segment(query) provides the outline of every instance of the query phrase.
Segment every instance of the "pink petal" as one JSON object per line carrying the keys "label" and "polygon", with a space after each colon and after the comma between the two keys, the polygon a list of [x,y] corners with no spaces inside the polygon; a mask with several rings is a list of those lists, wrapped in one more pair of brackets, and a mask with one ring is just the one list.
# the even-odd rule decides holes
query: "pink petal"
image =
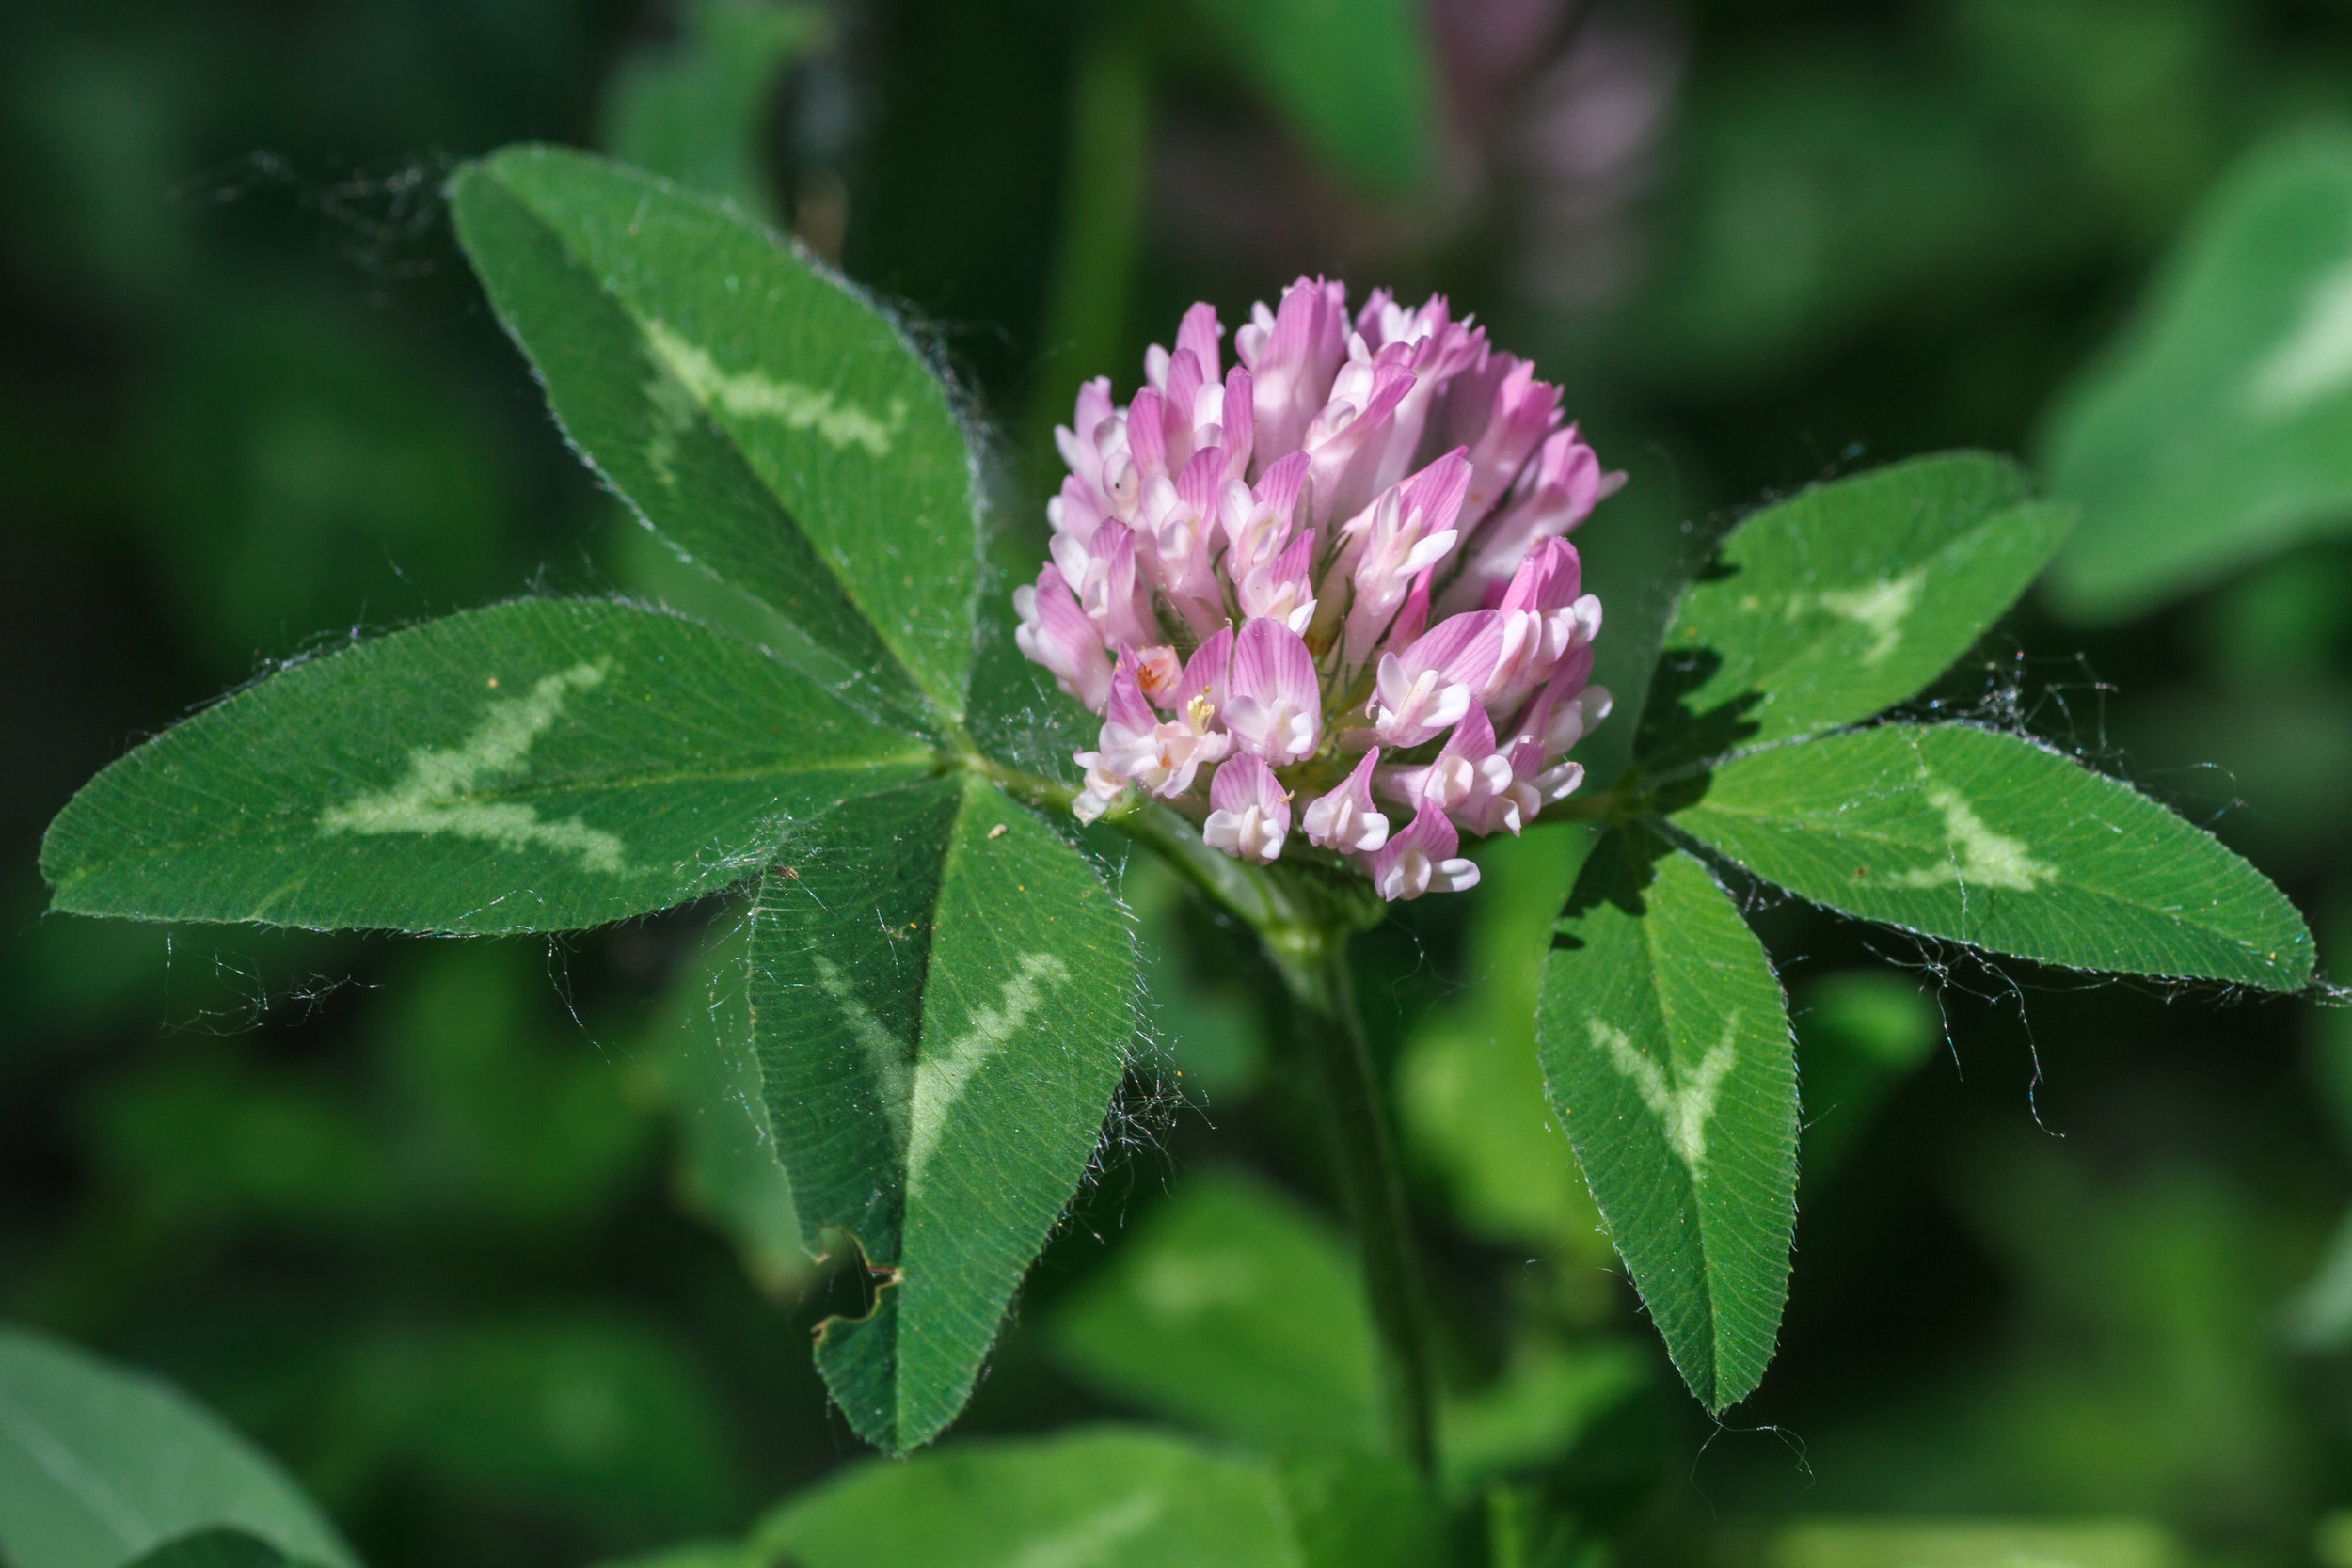
{"label": "pink petal", "polygon": [[1228,700],[1232,652],[1234,639],[1231,627],[1220,627],[1196,649],[1184,667],[1183,678],[1176,689],[1173,706],[1181,712],[1197,697],[1205,698],[1212,711],[1221,710]]}
{"label": "pink petal", "polygon": [[1016,642],[1022,653],[1052,673],[1060,688],[1097,714],[1103,712],[1112,681],[1112,666],[1097,628],[1079,607],[1062,573],[1050,562],[1041,568],[1035,586],[1025,590],[1025,603],[1018,593],[1015,605],[1022,614],[1022,623],[1015,630]]}
{"label": "pink petal", "polygon": [[1116,522],[1104,524],[1093,542],[1090,550],[1103,564],[1100,611],[1092,603],[1086,606],[1090,615],[1095,615],[1108,644],[1147,647],[1163,640],[1152,609],[1149,588],[1138,577],[1134,531]]}
{"label": "pink petal", "polygon": [[1311,657],[1301,637],[1275,620],[1260,618],[1246,624],[1235,645],[1232,678],[1234,694],[1264,703],[1282,702],[1302,709],[1319,710],[1319,684]]}
{"label": "pink petal", "polygon": [[1253,753],[1242,752],[1220,764],[1211,785],[1211,812],[1202,827],[1202,840],[1211,847],[1241,859],[1267,864],[1278,858],[1292,823],[1291,800],[1266,764]]}
{"label": "pink petal", "polygon": [[1194,453],[1177,477],[1175,486],[1178,497],[1203,519],[1215,516],[1217,511],[1217,494],[1222,477],[1223,451],[1216,446]]}
{"label": "pink petal", "polygon": [[1252,375],[1248,370],[1236,364],[1226,377],[1219,421],[1222,432],[1222,445],[1227,454],[1225,478],[1239,480],[1245,477],[1252,456],[1255,439]]}
{"label": "pink petal", "polygon": [[1241,746],[1278,764],[1295,763],[1311,755],[1319,743],[1322,715],[1319,685],[1311,657],[1299,635],[1279,621],[1263,618],[1248,621],[1235,642],[1232,670],[1232,699],[1227,709],[1227,724]]}
{"label": "pink petal", "polygon": [[1560,539],[1546,539],[1530,551],[1515,573],[1500,607],[1506,613],[1516,610],[1548,610],[1568,606],[1578,597],[1581,582],[1581,562],[1574,546]]}
{"label": "pink petal", "polygon": [[1421,637],[1426,629],[1430,606],[1430,585],[1434,567],[1425,567],[1417,575],[1404,603],[1389,630],[1387,640],[1391,647],[1401,650]]}
{"label": "pink petal", "polygon": [[1165,430],[1165,402],[1160,391],[1146,388],[1136,394],[1129,406],[1126,422],[1129,448],[1138,472],[1145,477],[1168,474],[1168,457]]}
{"label": "pink petal", "polygon": [[1204,380],[1215,381],[1220,372],[1218,345],[1224,332],[1213,307],[1205,302],[1198,302],[1188,309],[1182,319],[1176,338],[1176,348],[1179,353],[1191,352]]}
{"label": "pink petal", "polygon": [[1104,714],[1106,724],[1129,731],[1148,733],[1157,725],[1158,718],[1140,690],[1138,660],[1133,648],[1122,648],[1112,677]]}
{"label": "pink petal", "polygon": [[1471,467],[1464,450],[1456,449],[1436,459],[1403,483],[1402,502],[1406,515],[1422,514],[1425,534],[1454,528],[1471,476]]}
{"label": "pink petal", "polygon": [[1437,806],[1424,798],[1411,823],[1403,832],[1393,835],[1373,859],[1371,872],[1376,889],[1388,901],[1409,900],[1431,891],[1462,891],[1476,884],[1479,873],[1472,863],[1456,858],[1459,841],[1455,827]]}
{"label": "pink petal", "polygon": [[1374,802],[1371,785],[1380,754],[1376,746],[1368,752],[1343,784],[1306,805],[1303,826],[1311,844],[1344,853],[1367,853],[1379,849],[1388,840],[1391,825]]}
{"label": "pink petal", "polygon": [[1295,451],[1282,457],[1267,467],[1253,488],[1253,496],[1291,527],[1296,527],[1296,511],[1301,490],[1310,466],[1310,458],[1303,452]]}
{"label": "pink petal", "polygon": [[1345,353],[1343,285],[1301,277],[1285,291],[1269,329],[1251,334],[1248,345],[1236,341],[1253,378],[1253,407],[1258,445],[1253,461],[1260,468],[1298,449],[1309,423],[1327,400],[1332,379]]}
{"label": "pink petal", "polygon": [[1401,658],[1408,677],[1426,670],[1438,670],[1446,682],[1477,688],[1485,683],[1500,649],[1500,614],[1494,611],[1478,611],[1448,617],[1407,647]]}
{"label": "pink petal", "polygon": [[1216,810],[1234,810],[1252,803],[1269,811],[1279,808],[1287,818],[1289,797],[1263,760],[1247,752],[1238,754],[1220,767],[1211,788],[1211,804]]}

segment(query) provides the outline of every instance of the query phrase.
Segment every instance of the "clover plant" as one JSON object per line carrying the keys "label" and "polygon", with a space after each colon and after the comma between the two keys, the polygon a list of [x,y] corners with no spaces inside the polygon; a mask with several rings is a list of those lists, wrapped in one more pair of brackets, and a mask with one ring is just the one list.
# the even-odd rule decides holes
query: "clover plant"
{"label": "clover plant", "polygon": [[[929,1443],[964,1406],[1025,1273],[1083,1181],[1138,1037],[1136,942],[1119,898],[1120,842],[1161,858],[1255,935],[1289,1002],[1275,1029],[1315,1065],[1383,1352],[1387,1418],[1398,1456],[1436,1463],[1425,1308],[1392,1132],[1355,1006],[1349,944],[1399,900],[1473,888],[1464,839],[1570,819],[1605,831],[1554,928],[1535,1027],[1550,1103],[1676,1367],[1710,1412],[1754,1391],[1773,1351],[1789,1271],[1801,1105],[1784,990],[1741,906],[1763,885],[1861,920],[2050,965],[2292,991],[2311,981],[2312,942],[2290,903],[2214,837],[2122,784],[2015,733],[1897,716],[2021,596],[2066,538],[2071,518],[2004,458],[1967,451],[1891,464],[1772,504],[1731,532],[1677,602],[1645,692],[1591,686],[1592,647],[1612,634],[1568,536],[1617,483],[1533,370],[1447,310],[1302,278],[1232,332],[1196,307],[1123,405],[1102,379],[1079,392],[1047,563],[1017,586],[989,570],[977,446],[949,388],[885,312],[736,210],[588,154],[522,146],[461,168],[448,188],[460,239],[573,449],[670,548],[734,589],[755,612],[756,641],[660,607],[611,598],[518,597],[294,662],[135,749],[73,798],[41,847],[56,909],[88,915],[481,935],[580,929],[730,892],[748,901],[748,1018],[765,1117],[812,1252],[851,1249],[874,1280],[870,1312],[824,1323],[814,1354],[857,1433],[891,1453]],[[1613,779],[1585,779],[1578,744],[1597,726],[1632,730],[1632,762]]]}

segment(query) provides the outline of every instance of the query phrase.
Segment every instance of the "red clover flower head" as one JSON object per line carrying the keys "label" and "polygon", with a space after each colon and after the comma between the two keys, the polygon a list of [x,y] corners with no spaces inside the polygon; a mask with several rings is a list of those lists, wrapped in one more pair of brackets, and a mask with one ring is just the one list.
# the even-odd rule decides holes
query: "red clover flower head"
{"label": "red clover flower head", "polygon": [[1350,858],[1390,900],[1473,886],[1478,869],[1458,854],[1461,833],[1516,832],[1582,780],[1565,753],[1610,710],[1610,693],[1588,683],[1601,611],[1565,537],[1619,483],[1561,416],[1559,392],[1437,297],[1412,309],[1376,290],[1350,321],[1343,284],[1302,277],[1232,335],[1237,364],[1224,368],[1216,311],[1198,303],[1182,318],[1173,353],[1155,344],[1146,355],[1146,385],[1120,409],[1102,377],[1079,390],[1073,424],[1055,433],[1070,473],[1049,507],[1051,559],[1014,596],[1020,650],[1104,721],[1075,810],[1089,821],[1136,789],[1187,811],[1211,847],[1259,864],[1277,860],[1295,828],[1313,846]]}

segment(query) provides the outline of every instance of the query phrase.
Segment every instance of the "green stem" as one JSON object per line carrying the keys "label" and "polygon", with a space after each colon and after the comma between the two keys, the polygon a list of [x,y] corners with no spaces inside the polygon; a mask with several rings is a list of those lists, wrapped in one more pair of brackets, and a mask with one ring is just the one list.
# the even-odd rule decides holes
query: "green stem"
{"label": "green stem", "polygon": [[1327,927],[1267,935],[1267,947],[1288,989],[1303,1037],[1313,1053],[1332,1124],[1334,1152],[1354,1225],[1381,1354],[1383,1391],[1396,1448],[1424,1477],[1434,1476],[1436,1458],[1436,1391],[1425,1323],[1425,1298],[1394,1135],[1356,1005],[1346,929]]}
{"label": "green stem", "polygon": [[[1130,796],[1100,819],[1157,853],[1207,897],[1255,929],[1289,994],[1301,1036],[1311,1051],[1331,1117],[1341,1182],[1354,1223],[1381,1350],[1384,1392],[1399,1452],[1427,1476],[1435,1462],[1435,1388],[1424,1323],[1424,1298],[1395,1139],[1356,1004],[1347,947],[1354,931],[1375,923],[1384,911],[1370,891],[1306,865],[1260,867],[1207,847],[1191,822],[1159,802]],[[998,764],[973,752],[946,759],[988,776],[1015,797],[1045,809],[1067,810],[1075,793],[1071,787]]]}

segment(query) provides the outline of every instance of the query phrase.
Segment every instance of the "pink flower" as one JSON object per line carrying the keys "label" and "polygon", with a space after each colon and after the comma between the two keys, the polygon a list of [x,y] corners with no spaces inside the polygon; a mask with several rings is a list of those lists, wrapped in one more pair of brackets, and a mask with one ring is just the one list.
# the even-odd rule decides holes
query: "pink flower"
{"label": "pink flower", "polygon": [[1279,622],[1261,618],[1246,624],[1233,648],[1232,696],[1226,721],[1242,748],[1278,765],[1301,762],[1314,754],[1320,736],[1322,713],[1319,688],[1313,660],[1300,636]]}
{"label": "pink flower", "polygon": [[1152,610],[1150,585],[1137,576],[1134,534],[1130,529],[1116,521],[1104,523],[1083,546],[1073,534],[1057,534],[1053,546],[1055,563],[1104,641],[1111,646],[1144,646],[1163,641]]}
{"label": "pink flower", "polygon": [[1220,760],[1231,749],[1232,739],[1216,723],[1216,706],[1205,691],[1213,675],[1205,671],[1197,689],[1189,666],[1177,718],[1162,722],[1139,689],[1137,658],[1132,651],[1123,653],[1114,673],[1098,752],[1078,753],[1075,759],[1083,768],[1140,785],[1149,794],[1174,798],[1190,789],[1199,768]]}
{"label": "pink flower", "polygon": [[1123,780],[1136,777],[1154,765],[1157,756],[1152,736],[1159,721],[1138,687],[1136,657],[1131,650],[1122,653],[1113,674],[1097,752],[1077,753],[1074,759],[1081,767]]}
{"label": "pink flower", "polygon": [[1098,630],[1082,610],[1058,569],[1050,563],[1041,567],[1036,585],[1015,589],[1014,605],[1020,622],[1015,632],[1016,645],[1025,657],[1048,669],[1063,690],[1091,709],[1100,710],[1107,699],[1113,669]]}
{"label": "pink flower", "polygon": [[1312,595],[1309,575],[1316,535],[1311,531],[1298,535],[1278,557],[1241,578],[1237,586],[1237,599],[1244,617],[1277,620],[1295,633],[1304,633],[1311,624],[1319,601]]}
{"label": "pink flower", "polygon": [[1183,662],[1173,646],[1163,644],[1135,651],[1137,663],[1137,683],[1142,694],[1155,707],[1168,707],[1183,673]]}
{"label": "pink flower", "polygon": [[[1347,573],[1354,591],[1346,617],[1343,666],[1360,666],[1382,639],[1416,578],[1447,558],[1459,536],[1453,526],[1467,487],[1470,468],[1461,452],[1447,453],[1406,483],[1390,488],[1369,511],[1342,530],[1356,535],[1344,544],[1332,573]],[[1336,601],[1336,590],[1326,591]]]}
{"label": "pink flower", "polygon": [[1369,503],[1385,488],[1375,482],[1385,455],[1401,445],[1391,439],[1393,417],[1416,384],[1401,355],[1390,355],[1385,360],[1346,365],[1333,383],[1331,400],[1309,425],[1302,448],[1309,457],[1306,483],[1311,508],[1308,525],[1320,528],[1351,515]]}
{"label": "pink flower", "polygon": [[1449,389],[1447,437],[1468,446],[1471,475],[1465,505],[1465,526],[1475,526],[1499,504],[1537,449],[1559,422],[1559,388],[1534,380],[1533,364],[1507,355],[1493,353],[1478,370],[1459,377]]}
{"label": "pink flower", "polygon": [[[1471,885],[1476,869],[1455,855],[1461,832],[1518,832],[1582,778],[1565,753],[1608,713],[1608,693],[1587,686],[1601,607],[1581,589],[1581,562],[1564,538],[1616,483],[1561,415],[1560,393],[1438,296],[1410,307],[1377,290],[1351,315],[1342,284],[1302,277],[1234,332],[1229,364],[1215,310],[1198,304],[1184,314],[1172,343],[1146,353],[1146,384],[1121,407],[1101,377],[1083,386],[1057,444],[1070,471],[1049,505],[1051,562],[1015,594],[1017,646],[1104,721],[1073,810],[1088,821],[1141,791],[1191,816],[1214,847],[1263,864],[1288,847],[1295,795],[1309,852],[1351,858],[1390,898]],[[1375,793],[1411,811],[1412,827],[1395,833]]]}
{"label": "pink flower", "polygon": [[1291,799],[1262,758],[1245,752],[1220,765],[1211,786],[1211,811],[1202,827],[1203,843],[1239,858],[1268,864],[1278,858],[1291,824]]}
{"label": "pink flower", "polygon": [[1613,699],[1606,688],[1587,688],[1591,659],[1589,650],[1579,650],[1567,658],[1529,709],[1503,752],[1509,763],[1509,783],[1481,798],[1469,799],[1451,814],[1459,826],[1481,834],[1502,831],[1518,833],[1546,806],[1565,798],[1581,784],[1584,773],[1581,764],[1557,760],[1607,714]]}
{"label": "pink flower", "polygon": [[[1390,768],[1379,781],[1388,797],[1415,809],[1423,801],[1433,803],[1455,819],[1489,820],[1489,802],[1508,792],[1516,782],[1512,758],[1498,751],[1490,719],[1483,706],[1472,705],[1437,754],[1427,765]],[[1516,834],[1519,824],[1514,819],[1508,829]],[[1480,827],[1478,832],[1497,831],[1492,827]]]}
{"label": "pink flower", "polygon": [[[1100,767],[1085,766],[1083,787],[1073,799],[1072,808],[1073,816],[1082,824],[1092,823],[1128,794],[1126,780]],[[1078,753],[1083,757],[1092,753]]]}
{"label": "pink flower", "polygon": [[1543,539],[1562,537],[1581,522],[1597,503],[1624,483],[1624,473],[1605,474],[1573,425],[1548,437],[1534,461],[1521,471],[1507,499],[1468,543],[1467,561],[1440,606],[1449,612],[1486,605],[1489,589],[1509,579],[1530,550]]}
{"label": "pink flower", "polygon": [[1379,895],[1391,901],[1416,899],[1430,891],[1465,892],[1479,881],[1479,868],[1470,861],[1456,857],[1458,835],[1455,827],[1433,802],[1423,799],[1410,825],[1370,858],[1369,872]]}
{"label": "pink flower", "polygon": [[1286,291],[1276,312],[1260,304],[1253,309],[1251,324],[1235,333],[1235,353],[1252,375],[1254,416],[1261,452],[1266,459],[1300,449],[1309,424],[1325,404],[1345,348],[1344,285],[1300,278]]}
{"label": "pink flower", "polygon": [[1576,550],[1563,540],[1548,539],[1539,544],[1519,564],[1498,608],[1501,636],[1496,664],[1480,697],[1484,704],[1507,711],[1547,680],[1572,650],[1588,646],[1600,629],[1602,611],[1597,596],[1580,594],[1581,568]]}
{"label": "pink flower", "polygon": [[1489,610],[1452,617],[1417,639],[1402,654],[1385,653],[1379,658],[1373,708],[1375,733],[1382,744],[1395,748],[1410,748],[1445,732],[1460,721],[1491,674],[1500,648],[1500,614]]}
{"label": "pink flower", "polygon": [[1310,843],[1343,853],[1361,853],[1379,849],[1389,837],[1391,824],[1374,804],[1371,784],[1380,753],[1376,747],[1368,751],[1346,780],[1339,786],[1310,802],[1305,810],[1304,826]]}

